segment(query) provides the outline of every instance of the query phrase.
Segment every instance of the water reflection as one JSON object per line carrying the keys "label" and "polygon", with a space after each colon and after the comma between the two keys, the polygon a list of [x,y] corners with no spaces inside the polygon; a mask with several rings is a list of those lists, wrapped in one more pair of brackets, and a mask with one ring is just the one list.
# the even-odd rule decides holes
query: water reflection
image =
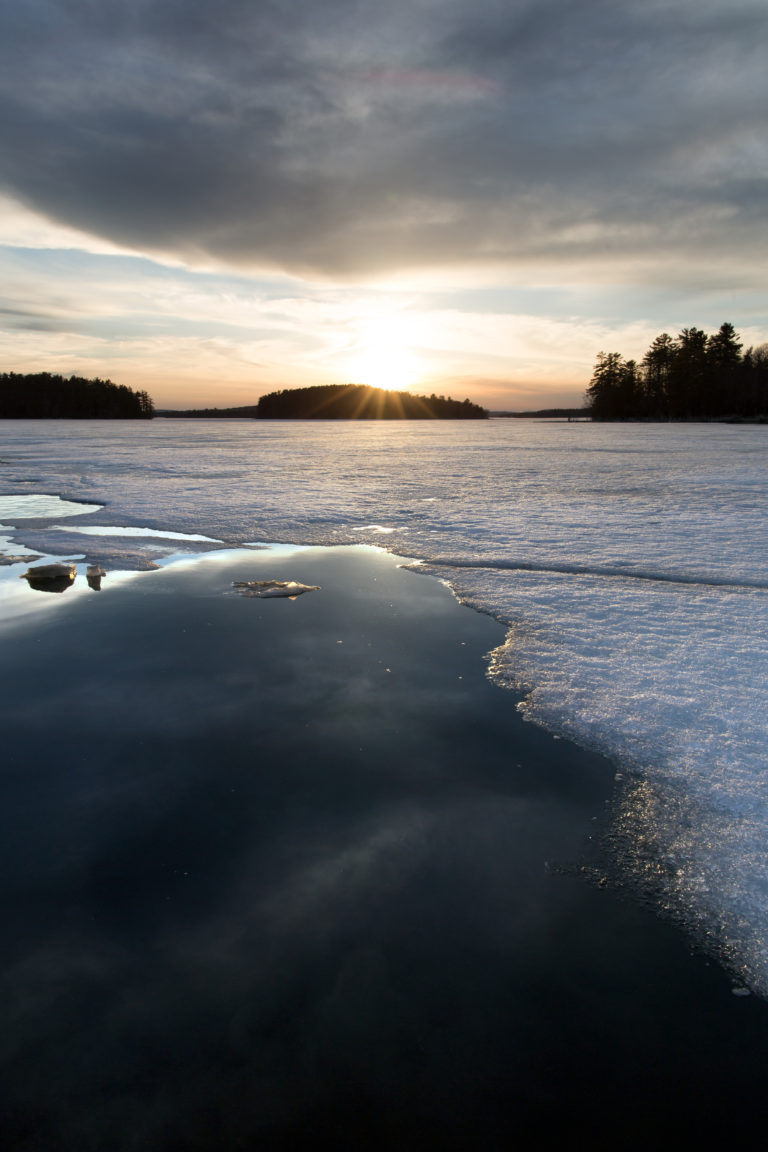
{"label": "water reflection", "polygon": [[[52,563],[29,568],[19,577],[26,580],[29,587],[36,591],[51,593],[63,593],[72,587],[77,577],[77,565],[73,563]],[[100,591],[102,581],[108,573],[101,565],[91,564],[86,567],[85,575],[88,586],[94,591]]]}
{"label": "water reflection", "polygon": [[[274,574],[275,553],[230,552],[125,581],[112,569],[108,597],[91,597],[80,579],[88,610],[45,612],[0,648],[0,673],[6,686],[0,800],[6,951],[0,962],[0,982],[8,991],[0,1070],[13,1110],[3,1136],[18,1151],[277,1149],[320,1147],[312,1132],[334,1133],[339,1148],[507,1148],[546,1112],[595,1145],[612,1147],[641,1084],[643,1105],[632,1124],[653,1135],[660,1117],[735,1116],[741,1101],[759,1100],[766,1073],[765,1006],[732,998],[726,978],[690,960],[687,942],[608,886],[583,883],[570,861],[603,867],[597,836],[614,768],[519,720],[511,698],[484,679],[482,656],[501,641],[501,626],[456,604],[448,590],[374,552],[314,549],[281,554],[280,575],[323,588],[323,598],[302,597],[286,612],[229,594],[234,582]],[[77,677],[51,677],[63,653],[77,650]]]}

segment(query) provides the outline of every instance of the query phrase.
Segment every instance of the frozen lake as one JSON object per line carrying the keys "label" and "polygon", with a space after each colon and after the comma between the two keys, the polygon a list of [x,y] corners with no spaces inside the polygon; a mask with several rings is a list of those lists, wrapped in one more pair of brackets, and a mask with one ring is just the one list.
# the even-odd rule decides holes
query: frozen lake
{"label": "frozen lake", "polygon": [[[492,676],[525,691],[524,716],[614,759],[626,785],[614,832],[626,866],[656,899],[711,943],[746,987],[768,994],[768,900],[766,758],[768,715],[768,428],[740,426],[622,426],[517,421],[350,424],[156,420],[152,423],[6,422],[0,426],[0,532],[7,555],[81,556],[112,568],[145,566],[179,551],[264,541],[324,544],[373,543],[423,563],[426,570],[448,581],[458,596],[508,626],[507,640],[493,653]],[[13,500],[20,495],[52,495],[93,506],[84,511],[53,505],[31,509]],[[152,529],[154,536],[91,532],[90,528]],[[19,564],[6,568],[7,584],[18,590]]]}

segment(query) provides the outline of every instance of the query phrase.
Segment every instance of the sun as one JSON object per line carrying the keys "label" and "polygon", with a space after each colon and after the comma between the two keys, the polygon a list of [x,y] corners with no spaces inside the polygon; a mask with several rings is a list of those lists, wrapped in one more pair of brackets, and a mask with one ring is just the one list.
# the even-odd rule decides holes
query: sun
{"label": "sun", "polygon": [[344,369],[349,382],[389,390],[405,391],[413,387],[421,376],[421,363],[406,341],[407,334],[395,317],[365,319],[344,362]]}
{"label": "sun", "polygon": [[406,391],[413,386],[418,376],[418,364],[415,358],[405,350],[386,347],[374,347],[361,352],[358,356],[349,361],[350,382],[390,390]]}

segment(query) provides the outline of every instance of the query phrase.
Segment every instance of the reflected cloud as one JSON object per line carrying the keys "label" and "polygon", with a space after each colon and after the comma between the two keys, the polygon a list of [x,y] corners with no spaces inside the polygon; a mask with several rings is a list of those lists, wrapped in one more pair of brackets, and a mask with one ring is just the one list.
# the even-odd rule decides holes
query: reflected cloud
{"label": "reflected cloud", "polygon": [[430,830],[440,818],[441,812],[407,808],[403,811],[386,811],[380,814],[378,823],[344,844],[337,844],[324,852],[318,850],[309,862],[284,879],[283,883],[268,894],[261,912],[272,922],[280,923],[284,930],[292,927],[304,930],[321,915],[327,924],[329,916],[335,923],[350,905],[370,895],[369,887],[374,876],[376,885],[383,889],[400,879],[413,865],[414,860],[422,853]]}

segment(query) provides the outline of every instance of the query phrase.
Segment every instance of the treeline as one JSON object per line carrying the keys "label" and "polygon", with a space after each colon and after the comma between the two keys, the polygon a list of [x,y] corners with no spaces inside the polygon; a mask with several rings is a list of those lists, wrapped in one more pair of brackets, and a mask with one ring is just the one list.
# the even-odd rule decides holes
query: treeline
{"label": "treeline", "polygon": [[518,411],[492,411],[490,414],[496,417],[518,419],[543,419],[547,418],[558,419],[583,419],[589,417],[589,409],[582,408],[558,408]]}
{"label": "treeline", "polygon": [[261,396],[257,408],[257,419],[370,420],[429,419],[486,419],[488,412],[467,399],[459,401],[441,396],[418,396],[405,392],[393,391],[362,385],[327,385],[284,390]]}
{"label": "treeline", "polygon": [[154,404],[146,391],[134,391],[124,385],[116,385],[111,380],[88,379],[73,375],[68,378],[50,373],[22,374],[10,372],[0,374],[0,418],[51,419],[151,419],[154,414]]}
{"label": "treeline", "polygon": [[641,361],[625,360],[620,353],[599,353],[586,396],[593,420],[642,419],[655,420],[768,419],[768,343],[749,349],[742,355],[742,345],[732,324],[725,322],[713,336],[697,328],[685,328],[675,340],[666,332],[656,338]]}

